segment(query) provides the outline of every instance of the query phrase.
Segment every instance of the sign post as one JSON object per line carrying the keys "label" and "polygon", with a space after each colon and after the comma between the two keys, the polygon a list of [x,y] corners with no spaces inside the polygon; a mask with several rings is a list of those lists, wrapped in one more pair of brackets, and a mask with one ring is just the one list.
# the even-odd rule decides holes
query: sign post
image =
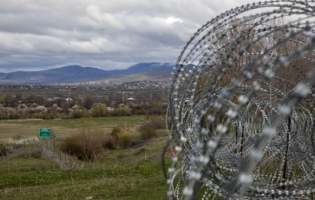
{"label": "sign post", "polygon": [[40,138],[45,139],[50,139],[51,137],[51,129],[49,128],[40,128],[39,131],[39,138],[42,139]]}

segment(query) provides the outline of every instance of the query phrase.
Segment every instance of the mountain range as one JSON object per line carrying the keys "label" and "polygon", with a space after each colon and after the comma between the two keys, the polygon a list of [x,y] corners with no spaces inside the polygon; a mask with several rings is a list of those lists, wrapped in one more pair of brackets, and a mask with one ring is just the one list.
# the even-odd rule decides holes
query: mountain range
{"label": "mountain range", "polygon": [[6,73],[0,73],[0,84],[42,84],[65,83],[69,83],[86,81],[98,79],[103,79],[107,77],[126,75],[134,74],[139,73],[151,73],[167,74],[165,72],[171,72],[173,67],[174,63],[150,62],[152,63],[139,63],[130,67],[126,69],[116,70],[104,70],[91,67],[83,67],[79,65],[71,65],[53,69],[38,71],[21,71]]}

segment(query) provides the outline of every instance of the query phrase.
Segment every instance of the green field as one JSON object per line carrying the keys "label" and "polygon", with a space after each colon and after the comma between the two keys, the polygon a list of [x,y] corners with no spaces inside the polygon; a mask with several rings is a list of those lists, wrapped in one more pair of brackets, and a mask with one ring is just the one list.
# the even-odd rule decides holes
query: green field
{"label": "green field", "polygon": [[[167,184],[163,174],[161,159],[161,154],[168,138],[166,131],[160,130],[158,137],[152,139],[141,145],[138,145],[125,149],[120,148],[103,152],[102,158],[95,162],[86,162],[78,160],[66,155],[60,155],[65,161],[74,163],[73,167],[62,167],[56,160],[36,156],[36,148],[45,148],[46,142],[40,142],[33,144],[23,146],[15,152],[7,156],[0,159],[0,199],[6,200],[17,199],[70,199],[94,199],[166,199]],[[145,118],[142,116],[132,116],[130,117],[112,117],[88,119],[54,120],[33,120],[11,121],[0,121],[0,140],[5,141],[14,138],[28,138],[38,136],[38,128],[45,127],[53,129],[56,138],[47,143],[58,143],[65,137],[75,133],[83,127],[88,127],[92,130],[102,130],[108,134],[114,126],[128,126],[132,127]]]}
{"label": "green field", "polygon": [[39,128],[51,128],[56,136],[61,138],[76,133],[80,129],[87,124],[92,128],[100,129],[104,131],[109,133],[113,127],[118,126],[123,126],[128,125],[133,126],[145,118],[142,116],[133,116],[131,117],[113,117],[97,118],[93,118],[93,120],[85,119],[66,119],[44,120],[0,120],[0,140],[6,140],[16,136],[19,136],[23,138],[37,137],[39,132]]}

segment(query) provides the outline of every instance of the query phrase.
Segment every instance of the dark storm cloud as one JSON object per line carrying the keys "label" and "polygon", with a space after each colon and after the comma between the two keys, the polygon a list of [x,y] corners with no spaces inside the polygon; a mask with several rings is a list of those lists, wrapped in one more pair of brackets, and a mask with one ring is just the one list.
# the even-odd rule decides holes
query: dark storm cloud
{"label": "dark storm cloud", "polygon": [[175,61],[179,53],[192,34],[204,23],[224,11],[238,5],[247,3],[250,1],[232,0],[211,1],[207,0],[161,0],[157,1],[143,0],[53,0],[38,1],[34,0],[20,0],[8,1],[0,0],[0,72],[6,72],[20,70],[40,70],[70,64],[78,64],[101,68],[106,70],[127,67],[138,62],[162,61]]}

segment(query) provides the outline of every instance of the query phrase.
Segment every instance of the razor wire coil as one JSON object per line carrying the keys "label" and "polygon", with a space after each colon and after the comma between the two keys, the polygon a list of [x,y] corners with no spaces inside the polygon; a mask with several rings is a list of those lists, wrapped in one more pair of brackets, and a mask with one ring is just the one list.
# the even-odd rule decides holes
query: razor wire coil
{"label": "razor wire coil", "polygon": [[168,115],[171,121],[170,133],[173,155],[168,172],[168,199],[311,199],[315,191],[315,152],[314,123],[314,96],[315,72],[314,68],[315,20],[315,1],[272,0],[241,6],[226,12],[209,21],[196,32],[188,42],[181,53],[173,69],[173,77],[170,89]]}

